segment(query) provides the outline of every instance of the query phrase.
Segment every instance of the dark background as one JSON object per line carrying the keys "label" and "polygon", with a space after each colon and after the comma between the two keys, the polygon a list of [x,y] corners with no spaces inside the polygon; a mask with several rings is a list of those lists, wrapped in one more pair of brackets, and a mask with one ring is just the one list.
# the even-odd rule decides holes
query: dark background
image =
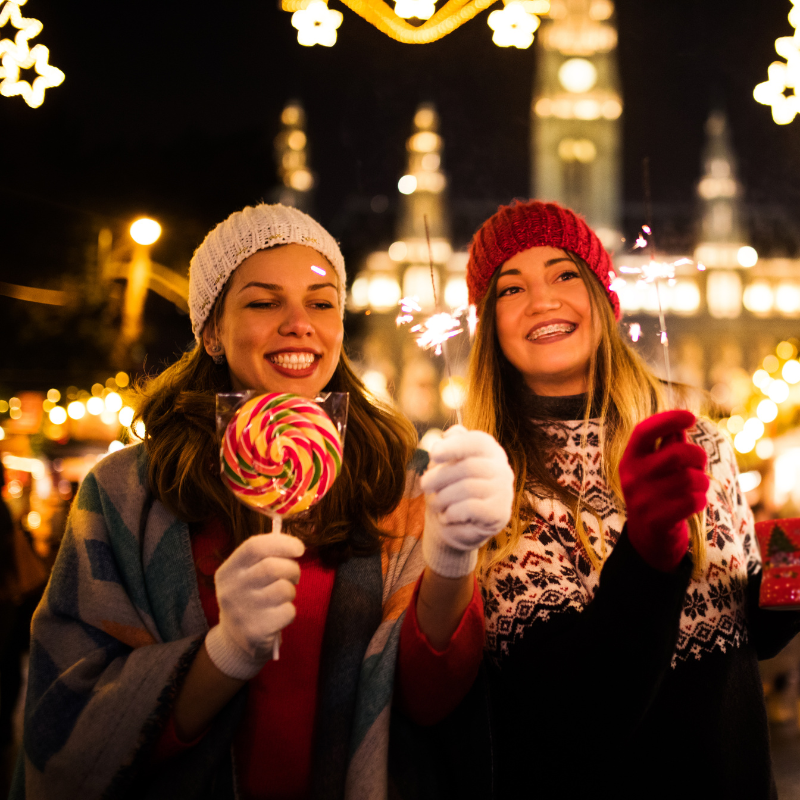
{"label": "dark background", "polygon": [[[19,98],[0,98],[0,281],[49,288],[72,288],[81,300],[60,308],[0,298],[0,393],[62,378],[72,382],[107,368],[118,300],[96,281],[96,233],[107,225],[121,238],[136,214],[158,218],[164,229],[152,258],[181,272],[207,230],[234,210],[269,197],[277,181],[272,147],[283,105],[297,97],[305,105],[311,165],[318,178],[314,214],[340,239],[352,272],[365,252],[392,242],[398,177],[405,171],[405,142],[417,104],[434,101],[440,114],[455,247],[466,245],[474,228],[501,203],[529,193],[529,113],[535,52],[494,46],[484,13],[436,44],[403,46],[385,36],[335,0],[330,4],[345,14],[335,47],[300,47],[288,15],[274,1],[214,3],[204,1],[125,5],[89,0],[79,3],[30,0],[21,11],[45,24],[36,41],[50,47],[51,62],[67,74],[62,86],[47,90],[43,106],[32,110]],[[628,236],[643,223],[642,157],[649,156],[656,234],[663,249],[690,250],[696,231],[695,183],[699,179],[705,120],[714,106],[727,111],[738,157],[752,242],[762,255],[796,255],[800,247],[800,121],[779,127],[751,93],[774,59],[774,38],[791,34],[789,1],[701,0],[618,0],[619,60],[625,110],[623,118],[625,225]],[[149,367],[169,358],[191,340],[187,318],[152,293],[148,299],[145,344]],[[369,205],[375,194],[389,197],[388,209],[376,214]]]}

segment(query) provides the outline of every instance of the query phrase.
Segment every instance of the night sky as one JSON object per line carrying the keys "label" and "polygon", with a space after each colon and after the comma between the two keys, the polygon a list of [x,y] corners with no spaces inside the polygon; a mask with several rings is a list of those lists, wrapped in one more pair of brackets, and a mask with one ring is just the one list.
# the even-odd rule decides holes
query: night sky
{"label": "night sky", "polygon": [[[45,24],[36,40],[50,47],[52,63],[67,73],[63,86],[48,90],[42,107],[32,110],[19,98],[0,98],[0,137],[4,154],[0,176],[0,281],[52,288],[74,288],[82,301],[65,308],[40,306],[0,297],[0,391],[60,378],[76,380],[108,367],[105,343],[115,323],[103,289],[92,280],[97,233],[105,225],[121,237],[135,214],[154,216],[165,228],[153,259],[182,272],[206,231],[233,210],[268,197],[277,182],[272,147],[283,105],[297,97],[306,107],[311,165],[318,178],[315,215],[340,239],[352,273],[362,255],[392,241],[397,179],[405,169],[404,145],[417,104],[434,101],[440,114],[456,247],[464,245],[477,224],[498,205],[529,192],[529,108],[534,67],[534,50],[500,49],[492,43],[485,12],[439,42],[418,46],[395,43],[335,0],[345,17],[334,48],[300,47],[289,16],[273,2],[167,2],[147,4],[29,0],[22,11]],[[728,111],[754,245],[765,255],[796,255],[800,249],[800,119],[781,128],[752,97],[753,85],[765,79],[777,36],[791,35],[788,0],[667,0],[618,0],[619,58],[625,112],[623,125],[625,224],[629,234],[642,223],[642,158],[649,155],[655,218],[663,247],[690,247],[694,239],[694,186],[699,176],[704,122],[713,106]],[[190,338],[188,320],[159,298],[150,296],[145,347],[151,366],[186,345]],[[382,214],[370,210],[370,199],[382,193],[392,201]]]}

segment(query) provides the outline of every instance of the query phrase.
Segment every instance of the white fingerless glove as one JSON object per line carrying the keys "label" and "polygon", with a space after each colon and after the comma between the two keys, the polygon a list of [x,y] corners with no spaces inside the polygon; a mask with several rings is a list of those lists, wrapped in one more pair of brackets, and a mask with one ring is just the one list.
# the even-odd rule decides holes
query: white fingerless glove
{"label": "white fingerless glove", "polygon": [[272,654],[273,641],[280,631],[294,620],[296,613],[293,603],[300,576],[300,568],[295,559],[301,556],[305,549],[303,543],[294,537],[278,533],[252,536],[243,542],[219,568],[215,575],[216,595],[220,611],[219,623],[208,632],[204,644],[210,658],[220,671],[233,678],[248,680],[257,674]]}
{"label": "white fingerless glove", "polygon": [[459,424],[447,430],[442,439],[433,444],[430,450],[430,465],[420,482],[426,497],[426,516],[422,542],[425,561],[432,570],[443,577],[454,578],[467,575],[475,568],[478,549],[507,525],[511,515],[514,496],[514,475],[504,450],[493,437],[484,432],[467,430]]}

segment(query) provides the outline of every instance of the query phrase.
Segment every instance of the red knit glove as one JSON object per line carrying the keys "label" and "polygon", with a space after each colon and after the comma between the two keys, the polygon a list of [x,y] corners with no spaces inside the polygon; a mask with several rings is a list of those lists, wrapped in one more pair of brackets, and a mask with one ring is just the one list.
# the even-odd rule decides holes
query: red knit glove
{"label": "red knit glove", "polygon": [[651,566],[663,572],[671,572],[675,570],[688,549],[688,517],[703,510],[706,506],[709,481],[704,471],[707,457],[703,447],[687,442],[685,431],[695,423],[696,417],[689,411],[675,410],[657,414],[636,425],[620,464],[619,471],[622,490],[627,507],[629,539],[640,556]]}

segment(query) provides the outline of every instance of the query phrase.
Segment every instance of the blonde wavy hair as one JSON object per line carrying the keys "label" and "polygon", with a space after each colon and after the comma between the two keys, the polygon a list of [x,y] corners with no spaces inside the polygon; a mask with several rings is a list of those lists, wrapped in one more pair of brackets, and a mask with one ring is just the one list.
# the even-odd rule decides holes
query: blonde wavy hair
{"label": "blonde wavy hair", "polygon": [[[515,500],[510,524],[481,549],[478,565],[480,575],[487,576],[492,567],[511,553],[524,533],[523,513],[531,509],[530,489],[536,497],[554,497],[568,506],[574,515],[577,537],[594,569],[601,570],[607,555],[606,539],[601,536],[599,555],[592,545],[581,517],[583,509],[596,518],[600,530],[600,516],[583,500],[583,487],[577,496],[557,482],[547,467],[554,445],[542,429],[531,421],[526,401],[527,388],[520,374],[503,355],[496,332],[496,316],[498,268],[478,309],[480,321],[469,362],[467,399],[463,418],[467,427],[485,431],[495,437],[505,450],[515,475]],[[604,477],[621,508],[625,507],[619,476],[619,464],[634,427],[646,418],[669,407],[661,382],[622,338],[605,291],[586,262],[575,254],[565,251],[575,264],[588,291],[593,325],[599,325],[601,334],[598,347],[591,354],[587,377],[587,401],[583,419],[599,418]],[[704,573],[706,560],[703,514],[689,518],[690,546],[696,578]],[[588,427],[585,423],[580,446],[585,447]],[[683,400],[678,390],[678,402]]]}

